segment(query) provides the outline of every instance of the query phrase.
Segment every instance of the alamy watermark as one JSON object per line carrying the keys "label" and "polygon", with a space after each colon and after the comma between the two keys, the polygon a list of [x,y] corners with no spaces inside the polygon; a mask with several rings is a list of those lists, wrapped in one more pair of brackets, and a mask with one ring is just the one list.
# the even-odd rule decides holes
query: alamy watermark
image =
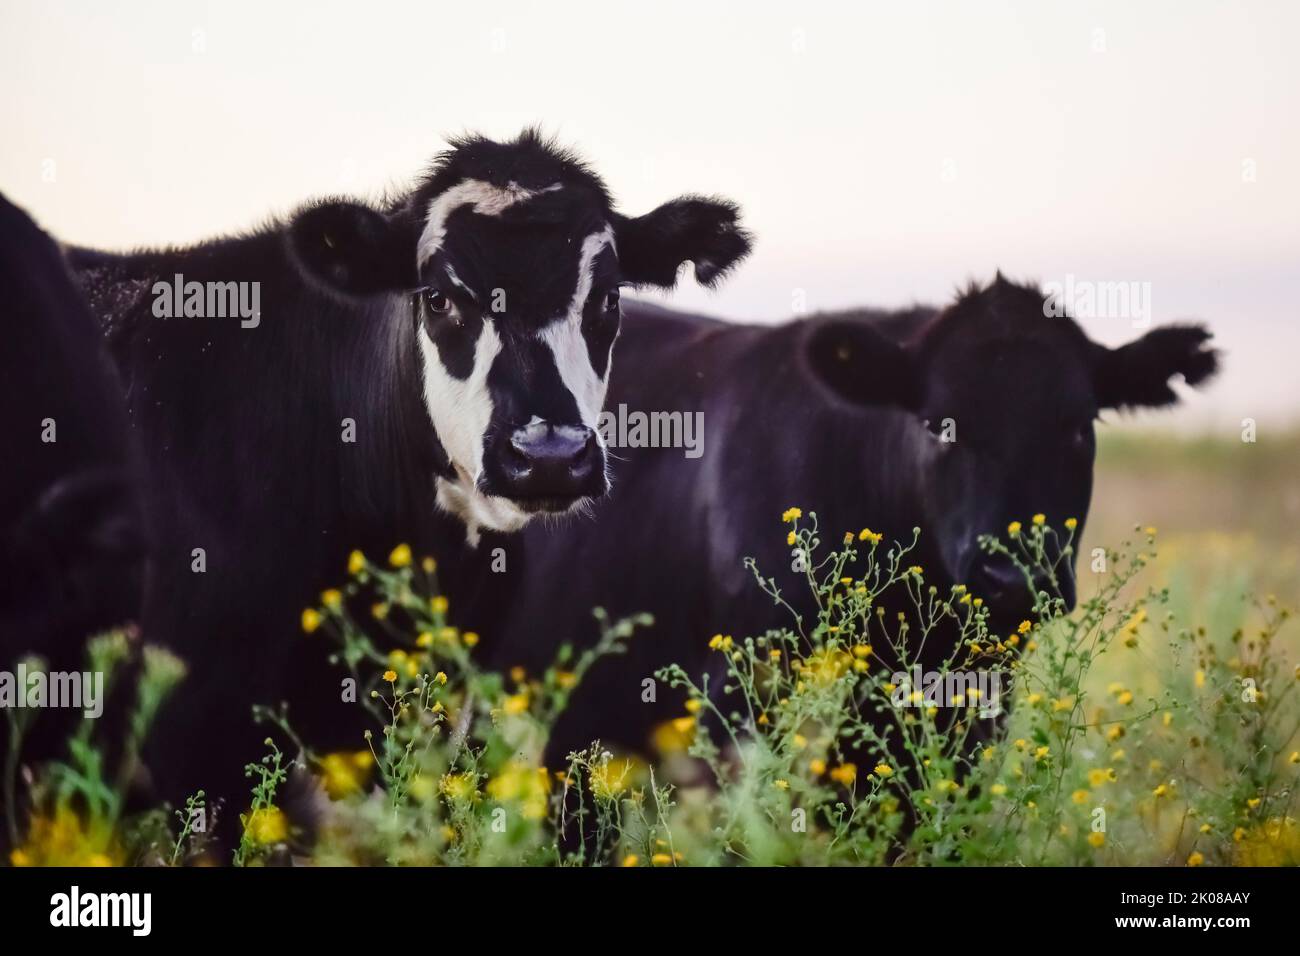
{"label": "alamy watermark", "polygon": [[25,662],[19,662],[16,673],[0,669],[0,709],[47,708],[81,709],[86,718],[97,719],[103,714],[103,672],[46,672],[29,668]]}
{"label": "alamy watermark", "polygon": [[161,280],[155,282],[151,290],[155,298],[152,309],[153,315],[160,318],[194,317],[199,318],[239,318],[242,328],[256,328],[260,323],[260,282],[185,281],[183,274],[176,273],[171,283]]}
{"label": "alamy watermark", "polygon": [[932,707],[941,708],[979,706],[979,717],[987,719],[1001,715],[1002,673],[995,671],[923,671],[918,665],[909,672],[897,672],[891,675],[891,701],[895,707]]}
{"label": "alamy watermark", "polygon": [[1042,290],[1045,294],[1044,314],[1053,318],[1068,314],[1075,319],[1122,319],[1131,321],[1134,328],[1145,329],[1150,327],[1152,320],[1152,291],[1150,282],[1130,280],[1085,280],[1068,273],[1061,282],[1055,280],[1044,283]]}
{"label": "alamy watermark", "polygon": [[607,448],[683,448],[685,459],[696,459],[702,456],[704,448],[704,431],[703,412],[629,411],[626,404],[620,404],[616,410],[606,410],[600,414],[597,427]]}

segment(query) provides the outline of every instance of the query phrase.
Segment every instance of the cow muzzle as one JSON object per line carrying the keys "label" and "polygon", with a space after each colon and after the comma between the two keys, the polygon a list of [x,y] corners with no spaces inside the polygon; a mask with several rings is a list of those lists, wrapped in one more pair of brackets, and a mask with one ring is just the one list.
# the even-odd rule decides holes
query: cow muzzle
{"label": "cow muzzle", "polygon": [[489,471],[490,493],[507,497],[528,512],[556,512],[566,510],[579,500],[603,495],[607,491],[604,452],[594,431],[585,425],[557,424],[535,419],[528,424],[504,432],[493,444]]}

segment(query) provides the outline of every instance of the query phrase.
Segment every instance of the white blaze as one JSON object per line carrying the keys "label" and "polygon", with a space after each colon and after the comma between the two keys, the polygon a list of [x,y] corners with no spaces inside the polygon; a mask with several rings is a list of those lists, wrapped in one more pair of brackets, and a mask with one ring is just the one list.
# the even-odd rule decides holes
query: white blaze
{"label": "white blaze", "polygon": [[[481,528],[508,532],[518,530],[530,516],[506,498],[484,494],[477,484],[483,472],[484,440],[494,408],[486,378],[503,345],[489,313],[485,313],[470,375],[462,380],[450,374],[442,363],[436,346],[422,327],[418,337],[423,366],[424,399],[431,421],[456,473],[455,479],[438,478],[436,484],[438,505],[466,522],[470,544],[477,544]],[[581,247],[575,288],[567,311],[546,326],[539,335],[551,351],[562,383],[573,395],[583,423],[600,436],[597,426],[607,387],[608,361],[605,376],[596,375],[582,331],[582,312],[592,289],[595,257],[615,243],[612,228],[608,227],[585,238]],[[480,180],[465,180],[430,200],[425,224],[417,248],[417,264],[421,266],[445,245],[448,217],[457,209],[467,205],[480,215],[496,216],[518,203],[561,188],[559,183],[533,191],[512,182],[505,189]],[[454,284],[466,288],[448,265],[448,278]]]}

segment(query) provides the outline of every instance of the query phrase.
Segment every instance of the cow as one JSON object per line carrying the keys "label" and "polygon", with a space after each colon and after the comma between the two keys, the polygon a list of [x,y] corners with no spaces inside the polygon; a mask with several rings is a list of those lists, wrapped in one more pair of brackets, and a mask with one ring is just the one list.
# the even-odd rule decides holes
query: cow
{"label": "cow", "polygon": [[[57,244],[20,209],[0,195],[0,324],[5,348],[0,353],[0,457],[6,464],[0,471],[0,669],[14,674],[17,660],[37,656],[50,672],[82,672],[87,638],[103,630],[134,621],[140,613],[148,538],[139,496],[138,462],[131,443],[121,386],[92,317]],[[53,756],[82,709],[6,714],[27,724],[22,758],[34,762]],[[7,726],[0,744],[0,765],[6,765],[11,738]],[[16,825],[19,808],[3,806],[0,816]]]}
{"label": "cow", "polygon": [[[681,698],[661,688],[655,704],[643,703],[643,681],[671,662],[698,676],[714,660],[706,644],[714,633],[754,636],[793,622],[758,586],[741,560],[748,555],[807,619],[810,597],[795,571],[780,516],[790,505],[816,510],[825,541],[867,526],[890,542],[910,542],[919,527],[919,545],[909,558],[942,593],[961,583],[988,602],[992,631],[1006,634],[1032,610],[1028,582],[1010,561],[977,548],[979,535],[1005,534],[1010,523],[1041,512],[1057,526],[1074,517],[1081,535],[1090,503],[1097,417],[1106,410],[1167,406],[1179,401],[1171,377],[1200,385],[1217,369],[1207,330],[1194,324],[1159,327],[1117,349],[1096,344],[1036,288],[1015,284],[1000,275],[985,287],[973,286],[948,307],[816,316],[776,326],[734,324],[639,304],[628,307],[618,348],[631,356],[608,398],[609,410],[702,413],[703,443],[693,454],[674,447],[619,447],[614,492],[594,508],[592,523],[530,528],[514,541],[509,559],[518,570],[511,595],[475,611],[489,665],[540,670],[564,643],[589,646],[597,636],[591,610],[601,606],[615,617],[650,611],[654,630],[632,640],[628,653],[596,664],[556,726],[548,753],[554,760],[597,739],[616,748],[641,751],[654,724],[680,714]],[[952,649],[931,636],[925,660],[935,664]],[[1072,568],[1061,577],[1061,595],[1073,606],[1075,587]]]}
{"label": "cow", "polygon": [[577,157],[532,129],[506,142],[471,135],[453,141],[411,188],[377,206],[339,197],[310,202],[285,221],[185,248],[117,254],[78,249],[72,257],[124,380],[131,420],[147,456],[149,510],[159,540],[142,622],[145,639],[172,647],[192,670],[145,752],[156,794],[174,801],[199,788],[238,807],[248,798],[241,768],[263,749],[249,707],[286,700],[293,727],[316,746],[358,745],[361,707],[342,699],[339,671],[298,630],[301,609],[342,578],[351,550],[382,557],[399,541],[438,559],[442,586],[453,602],[476,587],[495,541],[536,517],[581,510],[607,491],[607,460],[597,425],[621,320],[620,287],[672,286],[686,261],[699,282],[711,287],[747,254],[751,242],[731,201],[685,195],[638,217],[618,212],[603,181]]}

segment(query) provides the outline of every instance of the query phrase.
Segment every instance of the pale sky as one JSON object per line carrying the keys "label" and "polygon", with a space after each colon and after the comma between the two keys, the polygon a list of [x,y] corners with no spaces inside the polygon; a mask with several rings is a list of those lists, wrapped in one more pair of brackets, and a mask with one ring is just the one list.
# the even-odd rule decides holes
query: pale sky
{"label": "pale sky", "polygon": [[[0,21],[0,188],[61,240],[110,248],[194,240],[250,226],[324,192],[371,196],[409,181],[452,134],[468,129],[504,137],[537,122],[591,159],[627,213],[640,213],[681,192],[718,192],[739,200],[759,241],[753,258],[715,293],[685,281],[669,302],[736,319],[785,319],[801,297],[811,309],[947,300],[956,285],[1003,270],[1018,278],[1149,283],[1154,321],[1203,318],[1227,353],[1224,375],[1171,420],[1192,427],[1230,427],[1249,414],[1265,429],[1300,418],[1300,150],[1300,4],[1277,2],[1166,2],[734,3],[398,3],[136,2],[2,0]],[[1127,319],[1084,321],[1091,335],[1112,344],[1137,334]]]}

